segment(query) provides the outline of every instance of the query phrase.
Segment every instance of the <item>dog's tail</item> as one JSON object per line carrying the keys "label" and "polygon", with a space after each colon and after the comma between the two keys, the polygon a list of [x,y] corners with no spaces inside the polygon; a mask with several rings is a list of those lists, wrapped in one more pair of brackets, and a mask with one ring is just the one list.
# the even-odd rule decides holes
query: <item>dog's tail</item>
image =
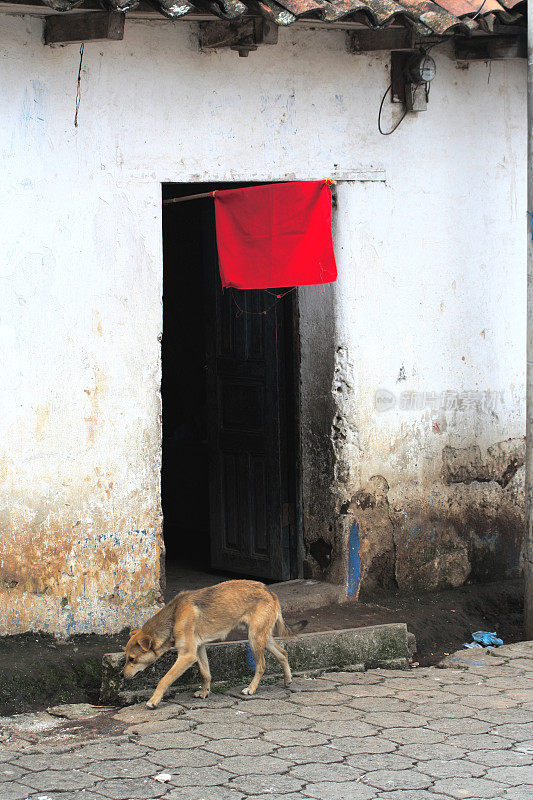
{"label": "dog's tail", "polygon": [[274,626],[274,634],[282,638],[291,638],[296,636],[307,626],[308,622],[306,619],[292,625],[287,625],[284,621],[279,601],[277,595],[271,593],[275,601],[277,610],[277,617]]}

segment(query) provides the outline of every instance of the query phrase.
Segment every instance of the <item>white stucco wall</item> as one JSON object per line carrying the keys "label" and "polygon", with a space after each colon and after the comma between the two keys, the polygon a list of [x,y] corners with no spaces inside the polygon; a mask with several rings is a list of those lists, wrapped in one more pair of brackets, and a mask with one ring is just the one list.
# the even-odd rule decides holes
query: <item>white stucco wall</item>
{"label": "white stucco wall", "polygon": [[[309,456],[313,441],[312,336],[324,308],[331,308],[335,360],[330,399],[341,416],[342,438],[328,428],[337,463],[326,488],[339,506],[372,475],[383,474],[400,503],[406,488],[438,480],[443,446],[487,445],[524,434],[525,226],[525,61],[478,63],[462,70],[438,47],[434,52],[438,70],[427,112],[407,118],[392,137],[380,137],[376,125],[377,107],[388,82],[388,54],[350,56],[341,31],[281,29],[279,45],[261,48],[244,60],[231,51],[199,53],[193,23],[126,21],[125,41],[85,44],[78,126],[73,125],[80,48],[42,46],[42,20],[28,17],[0,16],[0,48],[2,59],[0,149],[2,159],[0,293],[0,391],[1,557],[0,632],[38,628],[63,631],[116,630],[147,615],[158,592],[160,516],[159,489],[161,280],[161,182],[174,181],[307,179],[330,176],[351,177],[354,169],[383,168],[386,181],[340,183],[335,228],[339,281],[323,296],[301,291],[305,523],[316,537],[325,523],[311,503],[311,487],[319,472]],[[406,411],[375,412],[375,390],[433,392],[492,391],[498,396],[494,413]]]}

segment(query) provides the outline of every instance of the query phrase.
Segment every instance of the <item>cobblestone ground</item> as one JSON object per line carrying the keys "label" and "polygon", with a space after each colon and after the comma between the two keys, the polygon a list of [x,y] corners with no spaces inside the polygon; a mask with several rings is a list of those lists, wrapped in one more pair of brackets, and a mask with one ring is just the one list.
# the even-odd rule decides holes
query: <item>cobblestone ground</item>
{"label": "cobblestone ground", "polygon": [[[491,655],[482,650],[452,657],[449,669],[428,668],[405,671],[332,672],[313,679],[296,678],[289,691],[275,685],[263,686],[255,698],[246,699],[237,693],[213,694],[206,702],[181,695],[178,702],[165,702],[154,712],[139,704],[119,711],[110,709],[68,720],[42,713],[3,719],[0,758],[0,800],[112,800],[231,800],[277,798],[286,800],[430,800],[504,798],[508,800],[533,800],[533,642],[505,647]],[[463,657],[468,659],[468,669],[456,669]]]}

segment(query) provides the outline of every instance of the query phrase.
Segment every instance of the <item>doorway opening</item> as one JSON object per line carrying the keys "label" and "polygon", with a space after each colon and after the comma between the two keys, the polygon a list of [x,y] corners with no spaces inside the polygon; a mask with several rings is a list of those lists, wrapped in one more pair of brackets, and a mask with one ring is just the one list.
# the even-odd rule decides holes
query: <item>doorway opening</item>
{"label": "doorway opening", "polygon": [[298,338],[295,290],[272,306],[272,296],[262,291],[222,290],[217,261],[213,198],[165,204],[168,200],[206,192],[254,185],[249,183],[188,184],[163,184],[163,272],[162,406],[163,420],[162,484],[163,532],[165,544],[166,600],[182,589],[208,585],[226,577],[249,577],[271,582],[301,577],[301,527],[298,498],[300,485],[298,402]]}

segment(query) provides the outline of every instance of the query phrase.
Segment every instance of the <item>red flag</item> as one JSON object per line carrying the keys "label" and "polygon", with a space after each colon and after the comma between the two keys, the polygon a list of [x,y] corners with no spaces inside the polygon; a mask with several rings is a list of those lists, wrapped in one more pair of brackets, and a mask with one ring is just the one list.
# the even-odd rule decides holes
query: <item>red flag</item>
{"label": "red flag", "polygon": [[331,191],[326,181],[317,181],[284,183],[218,191],[214,192],[217,242],[222,286],[244,289],[258,289],[304,285],[316,285],[336,281],[337,272],[332,242],[331,221]]}

